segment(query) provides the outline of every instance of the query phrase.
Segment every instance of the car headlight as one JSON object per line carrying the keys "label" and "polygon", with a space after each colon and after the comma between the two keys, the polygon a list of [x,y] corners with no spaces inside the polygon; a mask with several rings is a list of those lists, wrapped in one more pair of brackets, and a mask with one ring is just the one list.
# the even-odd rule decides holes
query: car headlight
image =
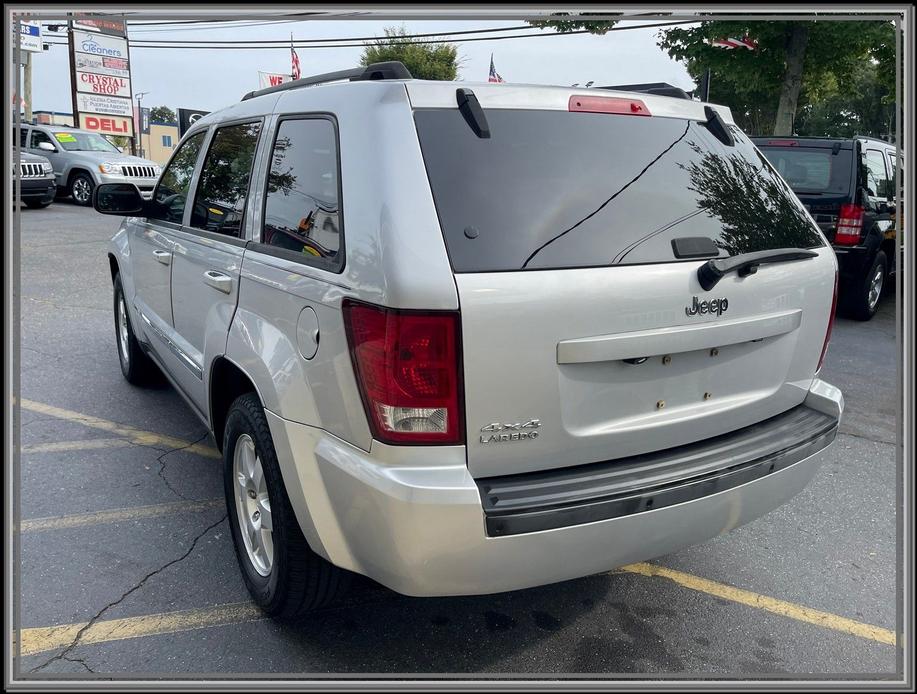
{"label": "car headlight", "polygon": [[44,162],[41,166],[42,168],[42,172],[47,174],[52,172],[53,168],[52,164],[48,162]]}
{"label": "car headlight", "polygon": [[108,162],[104,162],[99,164],[99,168],[100,172],[107,174],[118,174],[122,173],[120,165],[113,163]]}
{"label": "car headlight", "polygon": [[158,177],[161,173],[162,172],[162,168],[158,165],[154,165],[153,167],[153,171],[154,175]]}

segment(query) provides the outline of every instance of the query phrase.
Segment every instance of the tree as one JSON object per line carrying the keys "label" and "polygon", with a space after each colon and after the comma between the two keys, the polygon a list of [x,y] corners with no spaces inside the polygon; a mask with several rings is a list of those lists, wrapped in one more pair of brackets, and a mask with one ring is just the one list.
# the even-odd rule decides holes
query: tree
{"label": "tree", "polygon": [[842,88],[837,88],[824,98],[815,103],[804,104],[799,108],[796,124],[796,132],[801,135],[837,137],[851,137],[855,135],[863,135],[886,139],[894,133],[895,100],[893,90],[890,94],[886,84],[881,78],[880,64],[867,61],[857,66],[851,82]]}
{"label": "tree", "polygon": [[[876,59],[886,69],[889,45],[894,54],[894,26],[888,21],[827,21],[764,21],[756,22],[712,21],[688,28],[672,28],[661,33],[659,44],[673,58],[685,61],[689,73],[697,81],[709,68],[712,73],[711,100],[730,106],[742,128],[756,134],[792,135],[797,109],[804,104],[815,104],[836,90],[841,83],[849,86],[859,66]],[[736,49],[728,50],[712,46],[711,40],[744,35],[754,39],[758,45],[756,50]]]}
{"label": "tree", "polygon": [[[533,26],[544,29],[552,28],[561,33],[585,30],[593,34],[604,35],[616,24],[618,20],[584,20],[578,19],[579,15],[557,12],[550,15],[554,17],[569,17],[569,19],[537,20],[527,21]],[[586,16],[594,17],[601,16],[620,17],[622,13],[590,13]]]}
{"label": "tree", "polygon": [[410,39],[404,26],[400,28],[385,28],[385,38],[380,38],[366,45],[361,58],[361,64],[365,66],[376,62],[399,61],[405,65],[413,77],[420,79],[452,81],[456,79],[458,70],[457,49],[455,45],[440,43],[422,43],[420,39]]}
{"label": "tree", "polygon": [[177,123],[177,118],[174,111],[165,106],[155,106],[150,109],[150,120],[167,123]]}

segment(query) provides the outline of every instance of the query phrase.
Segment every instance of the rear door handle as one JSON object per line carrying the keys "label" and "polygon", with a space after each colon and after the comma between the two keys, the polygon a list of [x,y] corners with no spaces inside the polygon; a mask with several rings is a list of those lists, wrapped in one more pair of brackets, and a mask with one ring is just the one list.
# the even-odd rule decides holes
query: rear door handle
{"label": "rear door handle", "polygon": [[232,287],[232,278],[224,273],[212,270],[208,270],[203,273],[204,283],[224,293],[230,294]]}
{"label": "rear door handle", "polygon": [[157,261],[165,265],[170,265],[172,256],[171,252],[163,250],[154,250],[153,254]]}

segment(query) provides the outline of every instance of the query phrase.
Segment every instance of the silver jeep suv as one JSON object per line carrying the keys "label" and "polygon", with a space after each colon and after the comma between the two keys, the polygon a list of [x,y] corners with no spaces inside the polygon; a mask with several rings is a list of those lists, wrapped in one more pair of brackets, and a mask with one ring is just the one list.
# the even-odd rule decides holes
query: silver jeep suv
{"label": "silver jeep suv", "polygon": [[241,571],[256,602],[270,615],[292,616],[326,603],[340,593],[352,572],[364,574],[402,594],[428,596],[493,593],[571,579],[672,552],[728,531],[785,503],[811,480],[838,427],[844,403],[840,391],[818,378],[832,328],[837,267],[833,252],[808,213],[723,107],[658,95],[560,87],[414,81],[400,63],[389,63],[300,80],[254,93],[198,122],[188,131],[146,203],[129,184],[97,188],[95,209],[127,217],[109,247],[118,353],[126,380],[142,383],[158,366],[210,430],[221,452],[229,519]]}
{"label": "silver jeep suv", "polygon": [[20,129],[20,140],[23,150],[46,157],[52,164],[59,192],[70,196],[76,204],[87,206],[91,204],[93,191],[96,186],[105,183],[133,183],[144,198],[150,197],[161,167],[153,161],[123,153],[107,139],[98,133],[65,126],[37,125],[21,124]]}

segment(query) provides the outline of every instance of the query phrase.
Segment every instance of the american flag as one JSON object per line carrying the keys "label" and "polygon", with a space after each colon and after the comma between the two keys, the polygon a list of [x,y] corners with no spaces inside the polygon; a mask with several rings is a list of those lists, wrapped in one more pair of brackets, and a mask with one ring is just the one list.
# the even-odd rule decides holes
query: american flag
{"label": "american flag", "polygon": [[291,33],[291,50],[292,72],[292,79],[295,80],[300,79],[301,75],[301,71],[300,62],[297,54],[293,45],[293,38]]}
{"label": "american flag", "polygon": [[504,82],[503,78],[496,72],[493,59],[493,53],[491,56],[489,74],[488,82],[493,82],[500,83]]}
{"label": "american flag", "polygon": [[746,35],[741,38],[731,37],[711,40],[711,46],[729,49],[740,48],[745,48],[751,50],[757,50],[757,42]]}

